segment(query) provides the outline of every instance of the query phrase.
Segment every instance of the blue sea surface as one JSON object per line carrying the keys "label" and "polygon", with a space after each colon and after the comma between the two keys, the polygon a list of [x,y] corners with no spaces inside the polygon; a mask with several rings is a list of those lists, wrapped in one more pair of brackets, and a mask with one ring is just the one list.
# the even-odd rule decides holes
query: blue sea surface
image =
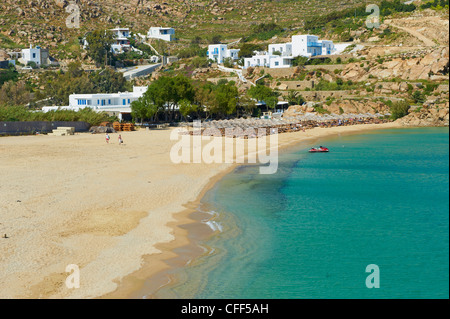
{"label": "blue sea surface", "polygon": [[[303,148],[281,154],[278,172],[272,175],[259,175],[259,166],[243,166],[226,176],[207,193],[202,202],[202,209],[215,213],[214,223],[222,227],[204,245],[209,252],[186,268],[183,283],[172,288],[180,298],[395,298],[449,298],[449,128],[380,129],[359,135],[343,135],[319,142],[330,149],[329,153],[310,154]],[[375,274],[366,271],[366,266],[376,264],[379,270],[379,288],[367,288],[366,278]]]}

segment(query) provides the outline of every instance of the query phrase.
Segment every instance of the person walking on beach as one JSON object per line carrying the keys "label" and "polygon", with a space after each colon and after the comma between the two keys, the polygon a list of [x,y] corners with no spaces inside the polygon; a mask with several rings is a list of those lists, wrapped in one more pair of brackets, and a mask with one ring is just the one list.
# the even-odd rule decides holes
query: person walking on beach
{"label": "person walking on beach", "polygon": [[119,133],[118,139],[119,145],[123,144],[123,140],[120,134]]}
{"label": "person walking on beach", "polygon": [[105,140],[106,138],[106,143],[109,143],[110,137],[108,133],[106,133]]}

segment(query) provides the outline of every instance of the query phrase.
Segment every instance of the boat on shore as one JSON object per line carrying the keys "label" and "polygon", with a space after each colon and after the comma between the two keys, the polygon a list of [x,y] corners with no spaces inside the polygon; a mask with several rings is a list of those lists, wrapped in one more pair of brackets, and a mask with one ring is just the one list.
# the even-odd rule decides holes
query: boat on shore
{"label": "boat on shore", "polygon": [[308,151],[311,153],[329,152],[329,149],[325,147],[321,146],[317,147],[319,148],[312,148]]}

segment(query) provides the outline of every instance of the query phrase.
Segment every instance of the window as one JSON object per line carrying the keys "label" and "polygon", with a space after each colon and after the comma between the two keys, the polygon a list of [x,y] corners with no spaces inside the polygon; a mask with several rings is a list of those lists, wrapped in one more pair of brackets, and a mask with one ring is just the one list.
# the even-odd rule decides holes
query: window
{"label": "window", "polygon": [[128,104],[130,104],[130,99],[128,99]]}
{"label": "window", "polygon": [[32,56],[34,60],[36,57],[36,53],[33,53]]}
{"label": "window", "polygon": [[275,66],[278,66],[279,64],[279,62],[277,60],[275,63]]}
{"label": "window", "polygon": [[108,104],[110,105],[111,104],[111,100],[109,98],[108,100]]}
{"label": "window", "polygon": [[126,99],[123,99],[123,105],[126,105]]}

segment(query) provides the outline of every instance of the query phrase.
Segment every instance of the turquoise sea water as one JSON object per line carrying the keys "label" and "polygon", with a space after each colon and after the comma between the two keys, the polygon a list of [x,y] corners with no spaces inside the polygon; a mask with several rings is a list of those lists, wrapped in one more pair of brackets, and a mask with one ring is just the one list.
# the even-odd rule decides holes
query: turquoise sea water
{"label": "turquoise sea water", "polygon": [[[330,153],[310,154],[303,148],[281,154],[278,172],[273,175],[260,175],[257,166],[240,167],[220,181],[202,200],[202,209],[214,215],[214,225],[220,227],[212,238],[202,244],[208,252],[185,269],[182,283],[171,289],[182,298],[449,298],[449,133],[448,128],[422,128],[381,130],[362,134],[336,137],[319,143],[330,148]],[[366,267],[369,263],[379,266],[380,288],[366,288]]]}

